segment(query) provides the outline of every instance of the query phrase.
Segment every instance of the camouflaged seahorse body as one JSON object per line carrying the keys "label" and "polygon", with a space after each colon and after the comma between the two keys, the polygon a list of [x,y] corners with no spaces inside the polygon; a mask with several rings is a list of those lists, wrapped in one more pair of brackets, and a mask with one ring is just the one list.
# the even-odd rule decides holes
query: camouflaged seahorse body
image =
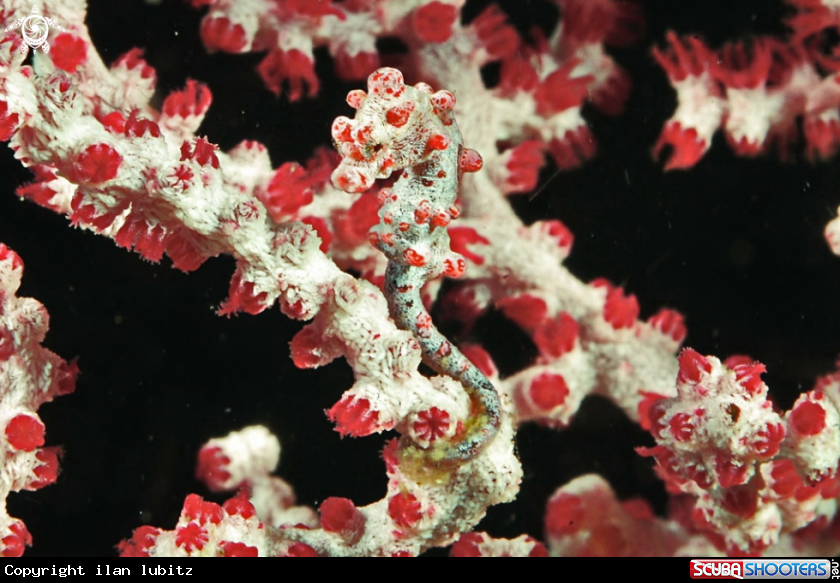
{"label": "camouflaged seahorse body", "polygon": [[425,362],[439,373],[448,375],[461,382],[471,399],[471,416],[461,431],[445,444],[435,444],[430,453],[436,461],[468,461],[492,439],[499,425],[499,398],[491,382],[437,330],[422,303],[420,292],[426,282],[442,275],[456,277],[463,273],[466,263],[462,256],[451,251],[447,225],[460,214],[455,204],[461,173],[480,170],[481,158],[473,151],[465,148],[452,112],[455,101],[453,95],[446,91],[432,92],[428,85],[420,83],[412,87],[404,86],[402,74],[396,69],[382,68],[368,78],[368,93],[359,90],[348,93],[348,103],[357,110],[355,120],[339,116],[332,125],[333,138],[343,160],[332,176],[335,186],[351,192],[361,192],[370,188],[377,178],[386,178],[394,172],[400,173],[392,188],[383,188],[379,194],[379,223],[370,230],[370,241],[388,257],[385,287],[391,314],[397,326],[414,334],[421,347]]}

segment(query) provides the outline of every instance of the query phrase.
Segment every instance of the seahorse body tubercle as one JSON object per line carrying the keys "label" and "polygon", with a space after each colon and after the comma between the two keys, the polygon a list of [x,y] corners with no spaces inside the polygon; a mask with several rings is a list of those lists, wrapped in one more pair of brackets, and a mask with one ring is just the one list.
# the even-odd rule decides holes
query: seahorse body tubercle
{"label": "seahorse body tubercle", "polygon": [[465,258],[451,250],[447,225],[460,214],[455,202],[461,174],[481,169],[481,158],[476,152],[463,147],[461,135],[452,112],[456,98],[448,91],[433,92],[426,83],[406,87],[401,71],[383,67],[369,76],[367,93],[358,89],[348,94],[347,102],[357,110],[355,118],[338,117],[332,125],[333,140],[343,159],[332,175],[334,185],[349,192],[361,192],[370,189],[377,178],[386,178],[396,171],[400,174],[392,187],[380,189],[379,198],[379,223],[370,230],[370,242],[387,256],[385,291],[392,317],[399,328],[412,332],[420,345],[425,362],[439,373],[453,377],[463,385],[471,400],[471,414],[462,431],[445,444],[431,449],[434,461],[459,463],[472,459],[496,434],[500,420],[499,397],[491,382],[454,346],[435,327],[421,300],[421,288],[428,281],[442,275],[459,277],[466,267]]}

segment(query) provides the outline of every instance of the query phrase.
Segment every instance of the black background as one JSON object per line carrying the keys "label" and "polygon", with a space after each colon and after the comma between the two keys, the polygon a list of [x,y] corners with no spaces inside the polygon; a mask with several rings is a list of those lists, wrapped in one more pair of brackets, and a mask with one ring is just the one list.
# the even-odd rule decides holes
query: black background
{"label": "black background", "polygon": [[[172,529],[186,493],[208,494],[193,477],[195,454],[206,439],[258,422],[279,435],[284,450],[278,473],[294,485],[301,503],[315,505],[330,495],[348,497],[361,506],[381,498],[386,486],[379,451],[387,436],[341,440],[323,414],[352,383],[351,370],[342,360],[317,371],[297,371],[288,355],[288,343],[302,324],[283,317],[276,308],[260,315],[223,318],[213,312],[225,297],[234,264],[231,258],[213,259],[189,276],[173,269],[167,259],[156,266],[92,233],[70,228],[65,218],[14,197],[14,189],[32,179],[5,147],[0,152],[0,239],[20,254],[26,266],[20,295],[36,297],[51,313],[51,329],[44,344],[67,359],[78,356],[81,371],[76,392],[38,410],[46,423],[48,444],[65,448],[59,482],[43,490],[10,495],[9,512],[25,521],[36,541],[26,555],[112,555],[116,544],[143,523]],[[840,259],[831,254],[821,235],[840,199],[836,160],[813,166],[800,157],[782,165],[775,155],[759,159],[735,159],[719,135],[709,153],[692,171],[664,173],[649,151],[675,104],[675,95],[649,53],[652,44],[662,44],[666,30],[701,34],[711,45],[757,33],[784,35],[785,6],[778,0],[705,1],[651,0],[644,3],[649,30],[640,46],[613,52],[633,77],[634,87],[624,115],[614,119],[585,110],[600,147],[596,158],[579,169],[557,174],[550,165],[543,173],[538,197],[517,196],[513,203],[523,219],[560,218],[576,235],[568,266],[583,281],[605,276],[638,296],[644,318],[666,305],[685,314],[690,332],[685,344],[710,355],[748,354],[768,366],[765,378],[777,403],[785,408],[820,375],[831,371],[840,349]],[[318,50],[319,97],[295,103],[269,94],[253,70],[261,55],[207,55],[197,36],[202,13],[174,0],[151,6],[140,0],[91,1],[88,22],[95,45],[107,63],[138,45],[159,76],[157,100],[192,77],[210,85],[215,100],[200,132],[226,150],[246,138],[267,144],[275,167],[286,160],[304,161],[317,145],[328,144],[331,119],[347,112],[344,94],[361,83],[336,82],[328,54]],[[480,527],[499,537],[526,533],[542,538],[542,511],[549,493],[572,478],[591,471],[603,474],[622,497],[645,496],[663,513],[664,493],[647,460],[633,453],[634,446],[651,444],[648,437],[605,401],[589,399],[567,431],[557,432],[526,425],[517,440],[526,475],[518,501],[492,509]],[[493,312],[473,330],[508,374],[526,366],[536,351],[527,337]],[[548,1],[501,3],[523,31],[535,23],[551,29],[558,13]],[[468,1],[464,14],[469,19],[489,2]]]}

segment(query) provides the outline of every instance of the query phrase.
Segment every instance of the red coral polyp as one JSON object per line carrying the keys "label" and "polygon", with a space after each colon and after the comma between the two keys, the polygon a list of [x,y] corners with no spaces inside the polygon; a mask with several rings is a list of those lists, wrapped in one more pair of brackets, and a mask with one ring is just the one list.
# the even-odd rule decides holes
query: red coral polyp
{"label": "red coral polyp", "polygon": [[215,491],[222,491],[228,488],[227,482],[232,477],[227,467],[230,462],[230,460],[219,447],[205,445],[199,452],[196,470],[196,478],[205,483],[210,490]]}
{"label": "red coral polyp", "polygon": [[268,307],[267,302],[268,293],[264,292],[257,292],[255,283],[244,279],[241,272],[237,271],[232,278],[229,290],[229,295],[227,300],[223,302],[219,310],[219,315],[228,315],[243,311],[249,314],[254,315],[262,312]]}
{"label": "red coral polyp", "polygon": [[123,127],[123,132],[126,137],[143,137],[147,135],[154,137],[161,137],[161,133],[160,128],[156,122],[143,118],[139,118],[137,110],[133,110],[130,114]]}
{"label": "red coral polyp", "polygon": [[691,76],[695,77],[701,75],[708,70],[715,58],[711,51],[707,48],[701,39],[695,35],[682,38],[678,37],[674,32],[669,31],[666,37],[670,46],[664,50],[654,47],[653,52],[654,56],[673,82],[682,81]]}
{"label": "red coral polyp", "polygon": [[156,70],[148,64],[143,57],[143,50],[139,48],[134,48],[117,58],[113,66],[115,68],[123,68],[130,71],[139,70],[140,77],[154,82],[156,79]]}
{"label": "red coral polyp", "polygon": [[6,534],[0,541],[2,544],[0,551],[0,555],[4,557],[18,557],[22,556],[26,546],[31,546],[32,542],[32,537],[22,522],[16,521],[9,526],[9,534]]}
{"label": "red coral polyp", "polygon": [[31,415],[23,414],[18,414],[9,421],[4,432],[10,445],[17,450],[28,451],[32,451],[41,446],[45,443],[45,428],[38,418]]}
{"label": "red coral polyp", "polygon": [[664,309],[648,319],[648,323],[663,334],[672,338],[675,342],[680,343],[685,339],[687,332],[683,316],[678,312],[668,309]]}
{"label": "red coral polyp", "polygon": [[425,441],[432,442],[444,436],[450,428],[451,422],[449,412],[435,407],[433,407],[417,414],[417,419],[413,425],[413,430],[416,436]]}
{"label": "red coral polyp", "polygon": [[0,100],[0,142],[8,141],[13,136],[19,125],[19,117],[17,113],[9,112],[7,101]]}
{"label": "red coral polyp", "polygon": [[544,145],[540,140],[526,140],[513,148],[506,153],[507,160],[505,166],[508,174],[505,181],[508,192],[513,193],[531,192],[537,186],[540,171],[546,162],[543,155]]}
{"label": "red coral polyp", "polygon": [[238,515],[239,516],[246,520],[256,515],[256,510],[253,504],[248,499],[248,489],[242,489],[237,496],[228,500],[223,504],[223,508],[226,514],[230,516]]}
{"label": "red coral polyp", "polygon": [[812,401],[804,401],[795,407],[790,415],[790,424],[799,435],[810,436],[815,435],[823,431],[826,426],[826,413],[824,408],[820,405]]}
{"label": "red coral polyp", "polygon": [[589,84],[595,79],[591,76],[573,77],[573,71],[581,63],[574,59],[570,59],[560,68],[551,73],[541,82],[534,95],[536,101],[538,114],[548,117],[572,108],[580,107],[587,95]]}
{"label": "red coral polyp", "polygon": [[300,209],[313,201],[313,191],[310,185],[308,174],[304,168],[295,162],[287,162],[280,166],[275,172],[266,188],[257,193],[258,198],[262,201],[274,221],[279,223],[294,217]]}
{"label": "red coral polyp", "polygon": [[769,459],[775,456],[779,453],[782,442],[786,434],[784,426],[780,423],[768,423],[763,430],[758,431],[752,445],[754,452],[762,459]]}
{"label": "red coral polyp", "polygon": [[223,542],[220,544],[223,557],[257,557],[259,554],[257,547],[249,546],[244,543],[238,542]]}
{"label": "red coral polyp", "polygon": [[315,73],[312,57],[297,49],[292,49],[287,51],[276,49],[268,53],[257,69],[265,84],[275,95],[279,95],[285,83],[288,87],[288,99],[293,102],[299,100],[304,95],[304,86],[308,87],[307,97],[314,97],[319,91],[319,81]]}
{"label": "red coral polyp", "polygon": [[479,234],[476,230],[471,227],[453,227],[449,229],[452,251],[461,255],[475,264],[481,266],[484,262],[484,257],[476,252],[471,251],[468,246],[473,245],[485,245],[489,244],[489,240]]}
{"label": "red coral polyp", "polygon": [[106,182],[116,177],[123,160],[122,156],[112,146],[102,143],[87,146],[80,154],[76,156],[69,174],[69,179],[73,182],[80,184],[98,185]]}
{"label": "red coral polyp", "polygon": [[678,413],[673,415],[668,423],[672,437],[678,442],[686,442],[690,440],[693,433],[694,427],[692,419],[692,416],[686,413]]}
{"label": "red coral polyp", "polygon": [[586,125],[581,125],[576,128],[566,131],[563,136],[552,139],[549,144],[549,152],[559,168],[565,170],[571,169],[594,157],[597,147],[594,136]]}
{"label": "red coral polyp", "polygon": [[163,105],[163,112],[170,117],[179,117],[183,118],[204,115],[212,102],[212,94],[207,86],[194,80],[188,80],[184,90],[172,92],[166,98]]}
{"label": "red coral polyp", "polygon": [[176,545],[182,548],[189,553],[195,550],[201,551],[209,540],[209,536],[206,530],[194,522],[191,522],[186,525],[176,529]]}
{"label": "red coral polyp", "polygon": [[521,44],[521,40],[518,33],[514,27],[507,23],[507,18],[496,5],[492,4],[475,19],[471,25],[487,53],[495,59],[509,59],[515,56]]}
{"label": "red coral polyp", "polygon": [[529,294],[522,294],[522,295],[503,298],[496,302],[497,307],[502,310],[505,316],[513,321],[526,331],[530,331],[536,328],[546,316],[547,310],[546,302],[542,298]]}
{"label": "red coral polyp", "polygon": [[124,248],[132,248],[149,261],[157,262],[162,258],[166,242],[166,229],[161,225],[148,225],[144,219],[133,216],[129,216],[114,238],[117,245]]}
{"label": "red coral polyp", "polygon": [[365,531],[366,517],[360,512],[352,501],[346,498],[330,497],[323,501],[319,508],[321,526],[326,531],[338,534],[350,545],[355,545],[361,538]]}
{"label": "red coral polyp", "polygon": [[593,287],[605,287],[607,291],[603,312],[604,319],[616,330],[630,328],[634,326],[639,313],[639,306],[637,298],[632,294],[626,295],[622,288],[614,286],[607,281],[600,279],[592,282]]}
{"label": "red coral polyp", "polygon": [[293,338],[290,344],[291,354],[295,366],[302,369],[315,368],[329,363],[334,357],[327,342],[321,327],[310,324],[297,333]]}
{"label": "red coral polyp", "polygon": [[586,514],[584,502],[580,496],[566,493],[560,493],[551,498],[546,509],[545,520],[545,530],[550,536],[559,537],[573,534],[586,527],[584,521]]}
{"label": "red coral polyp", "polygon": [[245,51],[249,44],[244,27],[240,24],[231,22],[227,17],[206,17],[202,22],[200,30],[201,37],[204,44],[208,51],[222,51],[232,53],[237,53]]}
{"label": "red coral polyp", "polygon": [[412,24],[415,33],[421,41],[432,43],[442,43],[448,41],[453,32],[452,28],[459,16],[459,12],[456,6],[438,1],[434,1],[416,9],[412,15]]}
{"label": "red coral polyp", "polygon": [[202,525],[207,523],[218,524],[222,521],[224,514],[222,507],[217,504],[203,500],[201,497],[195,494],[189,494],[185,500],[182,511],[182,516],[195,521]]}
{"label": "red coral polyp", "polygon": [[677,121],[668,121],[653,149],[653,154],[657,159],[666,146],[671,149],[663,169],[667,170],[691,168],[701,159],[708,149],[709,145],[706,141],[700,138],[696,129],[691,127],[685,128]]}
{"label": "red coral polyp", "polygon": [[415,526],[418,521],[422,518],[422,505],[412,493],[404,492],[393,495],[388,501],[388,514],[397,526],[404,529],[409,529]]}
{"label": "red coral polyp", "polygon": [[562,375],[550,373],[544,373],[534,378],[529,387],[529,396],[531,401],[537,409],[543,412],[549,412],[564,403],[570,392],[567,384]]}
{"label": "red coral polyp", "polygon": [[561,312],[556,318],[544,321],[538,325],[533,335],[533,339],[544,359],[549,360],[559,358],[573,349],[578,335],[578,324],[567,312]]}
{"label": "red coral polyp", "polygon": [[160,534],[160,530],[152,526],[141,526],[140,528],[136,528],[130,538],[121,542],[117,547],[120,552],[120,557],[149,557],[149,551],[157,542],[157,538]]}
{"label": "red coral polyp", "polygon": [[696,351],[689,348],[682,351],[678,357],[679,369],[679,373],[677,379],[677,383],[697,383],[702,379],[704,374],[710,373],[712,369],[710,362]]}
{"label": "red coral polyp", "polygon": [[59,464],[58,457],[62,450],[57,447],[49,447],[39,450],[36,454],[36,458],[40,463],[33,471],[35,478],[27,487],[28,490],[36,490],[51,484],[55,482],[58,476],[59,470]]}
{"label": "red coral polyp", "polygon": [[200,166],[211,166],[215,169],[219,169],[219,160],[215,153],[216,146],[210,143],[204,138],[198,138],[193,141],[185,141],[181,147],[181,161],[192,160],[196,161]]}
{"label": "red coral polyp", "polygon": [[347,396],[342,399],[328,411],[328,417],[335,425],[337,430],[342,436],[347,435],[358,437],[368,435],[382,429],[379,422],[379,412],[371,409],[370,400],[363,398],[358,399],[353,396]]}
{"label": "red coral polyp", "polygon": [[87,44],[83,39],[67,33],[61,33],[52,42],[50,56],[56,67],[69,73],[73,73],[86,60],[87,54]]}

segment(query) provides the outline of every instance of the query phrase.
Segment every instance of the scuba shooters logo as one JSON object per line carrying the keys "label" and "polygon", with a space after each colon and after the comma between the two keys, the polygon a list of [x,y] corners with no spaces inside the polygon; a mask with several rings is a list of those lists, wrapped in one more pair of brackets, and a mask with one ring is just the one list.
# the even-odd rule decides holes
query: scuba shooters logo
{"label": "scuba shooters logo", "polygon": [[825,559],[692,559],[690,566],[690,575],[692,579],[792,579],[801,580],[839,578],[833,574],[837,572],[837,561]]}

